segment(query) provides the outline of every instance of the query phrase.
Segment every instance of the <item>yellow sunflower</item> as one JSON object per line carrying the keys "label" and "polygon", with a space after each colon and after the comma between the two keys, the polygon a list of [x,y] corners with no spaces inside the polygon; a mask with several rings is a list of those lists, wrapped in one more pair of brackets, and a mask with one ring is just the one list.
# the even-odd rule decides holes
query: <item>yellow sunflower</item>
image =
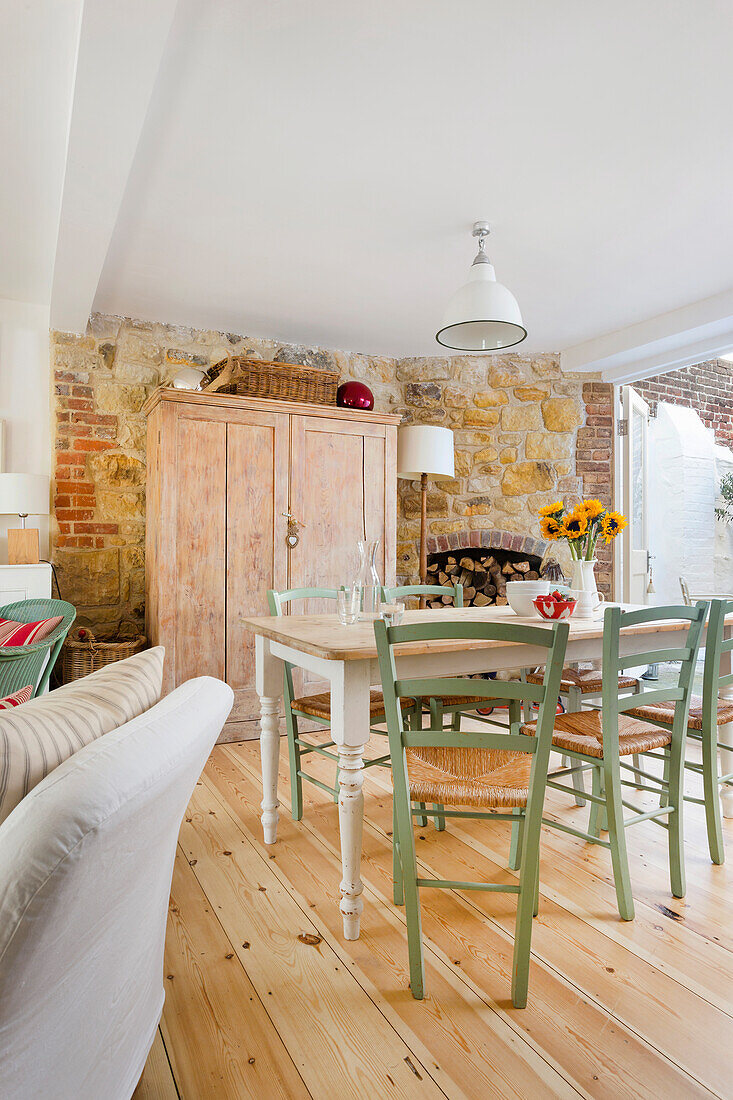
{"label": "yellow sunflower", "polygon": [[591,522],[599,517],[604,511],[604,506],[598,499],[590,499],[585,501],[584,501],[578,506],[578,510],[583,510],[589,521]]}
{"label": "yellow sunflower", "polygon": [[562,525],[554,516],[543,516],[540,523],[540,527],[542,536],[549,541],[553,541],[557,540],[561,533],[562,529]]}
{"label": "yellow sunflower", "polygon": [[588,519],[582,509],[577,507],[567,516],[563,519],[561,536],[574,540],[581,538],[586,532],[588,528]]}
{"label": "yellow sunflower", "polygon": [[614,538],[628,526],[628,522],[624,516],[617,512],[608,512],[601,521],[601,531],[606,543],[610,543]]}
{"label": "yellow sunflower", "polygon": [[539,517],[554,517],[563,512],[564,508],[563,502],[559,501],[539,508]]}

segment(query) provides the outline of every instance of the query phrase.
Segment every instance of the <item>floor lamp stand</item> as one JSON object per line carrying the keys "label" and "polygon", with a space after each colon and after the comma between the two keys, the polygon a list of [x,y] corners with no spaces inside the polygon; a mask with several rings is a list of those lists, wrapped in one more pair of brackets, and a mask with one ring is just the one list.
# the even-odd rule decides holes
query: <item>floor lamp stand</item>
{"label": "floor lamp stand", "polygon": [[[426,473],[422,473],[421,478],[421,513],[420,536],[420,555],[419,560],[420,584],[427,584],[427,537],[426,533],[427,523],[427,484],[428,478]],[[420,609],[426,608],[426,597],[421,595],[419,602]]]}

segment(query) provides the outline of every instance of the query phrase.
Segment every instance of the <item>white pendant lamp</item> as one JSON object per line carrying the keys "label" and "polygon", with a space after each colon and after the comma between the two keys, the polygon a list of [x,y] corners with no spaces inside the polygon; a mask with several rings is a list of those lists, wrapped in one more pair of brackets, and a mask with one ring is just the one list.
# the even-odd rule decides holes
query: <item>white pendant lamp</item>
{"label": "white pendant lamp", "polygon": [[484,221],[477,221],[473,227],[473,236],[478,238],[478,252],[473,262],[468,280],[451,298],[446,309],[441,326],[436,336],[437,342],[450,349],[467,352],[484,352],[501,350],[516,345],[528,336],[517,301],[508,289],[496,281],[494,268],[485,251],[485,238],[490,234],[490,225]]}

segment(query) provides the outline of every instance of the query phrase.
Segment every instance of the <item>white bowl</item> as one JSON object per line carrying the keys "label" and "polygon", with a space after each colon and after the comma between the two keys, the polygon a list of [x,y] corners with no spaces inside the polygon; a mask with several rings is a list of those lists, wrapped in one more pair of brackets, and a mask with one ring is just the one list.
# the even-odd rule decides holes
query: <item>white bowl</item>
{"label": "white bowl", "polygon": [[539,595],[549,594],[555,587],[551,581],[539,580],[521,580],[515,579],[508,582],[506,586],[506,596],[509,604],[516,615],[524,617],[536,617],[536,610],[533,604],[534,599]]}

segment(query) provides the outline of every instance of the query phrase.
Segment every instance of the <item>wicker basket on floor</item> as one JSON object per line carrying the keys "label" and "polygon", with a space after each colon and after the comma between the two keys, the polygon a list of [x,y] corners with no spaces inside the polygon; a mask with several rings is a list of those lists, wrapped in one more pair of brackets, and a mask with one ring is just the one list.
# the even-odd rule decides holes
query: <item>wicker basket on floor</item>
{"label": "wicker basket on floor", "polygon": [[77,680],[105,666],[130,656],[146,647],[147,643],[146,636],[137,634],[129,639],[117,639],[110,641],[98,641],[89,627],[79,627],[67,636],[60,654],[61,678],[63,684]]}
{"label": "wicker basket on floor", "polygon": [[299,365],[252,359],[240,356],[232,356],[212,366],[206,373],[213,384],[225,369],[229,369],[233,375],[230,381],[220,387],[217,392],[272,399],[302,402],[325,405],[335,405],[339,376],[338,372]]}

